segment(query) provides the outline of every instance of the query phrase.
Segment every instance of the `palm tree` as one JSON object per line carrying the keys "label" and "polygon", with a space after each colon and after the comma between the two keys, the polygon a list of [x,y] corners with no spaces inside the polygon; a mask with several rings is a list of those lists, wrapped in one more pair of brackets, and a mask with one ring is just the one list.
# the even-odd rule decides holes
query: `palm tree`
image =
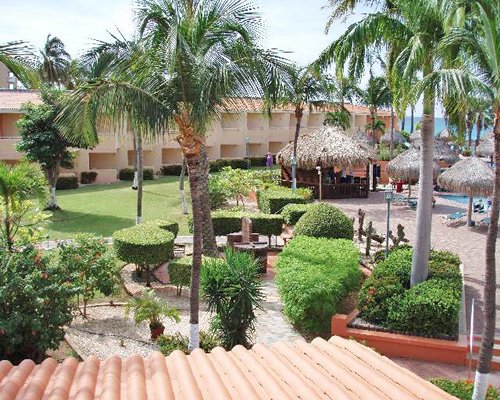
{"label": "palm tree", "polygon": [[[342,36],[325,50],[319,58],[325,66],[335,60],[338,65],[347,62],[350,73],[358,77],[363,70],[367,55],[374,49],[384,48],[403,43],[404,47],[395,62],[399,70],[403,71],[403,78],[414,77],[417,71],[421,71],[424,78],[439,68],[440,57],[436,52],[438,44],[445,34],[442,2],[435,0],[417,0],[410,2],[403,0],[392,0],[387,12],[376,12],[369,14],[360,21],[352,24]],[[423,95],[422,137],[419,194],[419,206],[417,210],[417,231],[412,263],[411,284],[412,286],[427,279],[430,248],[432,209],[432,195],[433,181],[432,176],[433,160],[434,106],[435,93],[429,87]]]}
{"label": "palm tree", "polygon": [[198,311],[199,307],[199,278],[202,254],[202,222],[210,223],[209,214],[202,212],[201,195],[204,177],[200,167],[200,156],[206,132],[211,121],[226,107],[238,107],[240,98],[262,96],[273,88],[277,91],[281,86],[284,60],[271,51],[266,51],[258,47],[256,39],[261,25],[260,18],[248,1],[240,0],[209,0],[201,2],[194,2],[187,0],[138,0],[137,5],[137,18],[140,36],[145,49],[144,54],[131,61],[117,62],[113,68],[115,72],[108,78],[89,82],[76,90],[60,121],[67,136],[88,138],[90,142],[96,141],[96,119],[105,116],[119,125],[127,118],[133,131],[148,137],[161,135],[173,123],[177,124],[179,133],[176,138],[185,157],[188,167],[193,218],[193,256],[190,307],[190,349],[199,347]]}
{"label": "palm tree", "polygon": [[3,63],[16,77],[26,88],[38,88],[40,85],[40,78],[38,73],[35,68],[36,62],[31,47],[22,41],[14,41],[0,44],[0,63]]}
{"label": "palm tree", "polygon": [[40,70],[40,74],[44,82],[50,85],[66,86],[69,81],[69,71],[71,60],[70,55],[66,52],[64,44],[58,37],[53,37],[49,34],[47,37],[44,47],[40,51],[41,60],[39,68]]}
{"label": "palm tree", "polygon": [[294,192],[297,188],[296,173],[297,143],[300,132],[303,114],[306,107],[311,111],[314,107],[318,107],[326,104],[330,94],[329,86],[327,80],[319,74],[313,72],[313,66],[303,67],[294,66],[290,68],[290,84],[286,88],[281,98],[282,103],[293,105],[294,113],[296,119],[293,150],[292,171],[292,189]]}
{"label": "palm tree", "polygon": [[326,113],[324,121],[324,125],[326,125],[340,128],[347,131],[350,127],[350,112],[345,109],[337,109],[339,110],[328,112]]}
{"label": "palm tree", "polygon": [[29,208],[24,207],[23,202],[31,199],[38,199],[42,205],[47,197],[47,183],[43,173],[38,165],[24,162],[12,166],[0,161],[0,189],[1,207],[3,211],[1,218],[1,231],[4,241],[1,245],[5,245],[9,251],[12,251],[14,243],[14,237],[22,221],[23,216],[29,211]]}

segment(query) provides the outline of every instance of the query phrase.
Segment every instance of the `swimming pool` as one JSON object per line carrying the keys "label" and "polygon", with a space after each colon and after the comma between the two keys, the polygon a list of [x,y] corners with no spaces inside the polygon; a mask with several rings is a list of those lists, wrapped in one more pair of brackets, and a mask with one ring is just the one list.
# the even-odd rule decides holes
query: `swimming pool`
{"label": "swimming pool", "polygon": [[[455,195],[449,194],[451,195],[440,195],[439,197],[452,201],[466,205],[468,205],[469,201],[469,197],[464,195]],[[473,197],[473,205],[481,199],[486,205],[486,198],[482,197]]]}

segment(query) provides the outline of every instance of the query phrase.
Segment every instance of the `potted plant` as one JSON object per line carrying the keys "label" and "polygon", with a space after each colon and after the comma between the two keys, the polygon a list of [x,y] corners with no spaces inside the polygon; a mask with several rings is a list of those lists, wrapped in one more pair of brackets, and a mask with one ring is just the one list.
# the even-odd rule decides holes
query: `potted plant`
{"label": "potted plant", "polygon": [[157,297],[152,289],[143,292],[140,297],[134,297],[127,303],[125,312],[127,317],[129,314],[132,308],[134,312],[134,321],[136,325],[148,320],[151,333],[151,339],[154,340],[163,333],[165,328],[161,321],[162,317],[172,318],[177,324],[180,320],[180,317],[178,309],[172,307],[168,307],[167,303]]}

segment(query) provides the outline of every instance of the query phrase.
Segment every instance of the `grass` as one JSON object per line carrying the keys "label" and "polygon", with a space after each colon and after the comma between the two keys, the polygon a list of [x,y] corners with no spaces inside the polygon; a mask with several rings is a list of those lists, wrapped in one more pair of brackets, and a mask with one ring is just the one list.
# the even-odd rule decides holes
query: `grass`
{"label": "grass", "polygon": [[[62,210],[51,213],[52,217],[45,227],[50,239],[58,239],[73,238],[76,234],[85,232],[106,237],[111,236],[114,231],[135,225],[137,192],[131,189],[131,182],[120,182],[106,185],[87,186],[79,189],[59,191],[57,193],[59,204]],[[180,235],[188,234],[187,216],[182,214],[178,185],[178,177],[171,176],[152,181],[145,181],[143,199],[143,221],[155,219],[167,219],[179,222]],[[186,197],[189,202],[189,193],[186,191]]]}

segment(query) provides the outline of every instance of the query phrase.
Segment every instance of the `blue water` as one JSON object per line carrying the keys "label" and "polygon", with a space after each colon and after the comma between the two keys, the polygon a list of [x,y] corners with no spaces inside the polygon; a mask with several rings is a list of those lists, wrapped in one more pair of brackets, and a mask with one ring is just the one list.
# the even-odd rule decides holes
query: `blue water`
{"label": "blue water", "polygon": [[[445,199],[463,204],[468,205],[469,201],[469,197],[468,196],[460,195],[441,195],[438,197],[441,197]],[[483,197],[473,197],[473,204],[477,203],[480,199],[482,200],[486,208],[486,201],[487,199]]]}
{"label": "blue water", "polygon": [[[436,117],[435,120],[435,134],[437,134],[446,127],[446,126],[444,118]],[[405,130],[409,132],[410,131],[411,123],[411,117],[406,115],[405,120]],[[419,121],[421,120],[421,117],[414,116],[414,130]],[[476,130],[475,125],[472,134],[472,139],[475,140],[476,138]],[[491,131],[491,128],[484,130],[481,132],[481,136],[490,131]]]}

